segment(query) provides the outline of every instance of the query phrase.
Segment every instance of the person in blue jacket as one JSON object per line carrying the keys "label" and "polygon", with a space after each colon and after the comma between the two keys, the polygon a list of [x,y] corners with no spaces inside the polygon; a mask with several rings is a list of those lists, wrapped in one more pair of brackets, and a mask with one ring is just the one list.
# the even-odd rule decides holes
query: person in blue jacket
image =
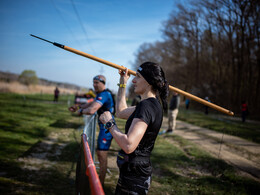
{"label": "person in blue jacket", "polygon": [[[114,112],[114,100],[111,91],[107,89],[106,88],[105,83],[106,85],[106,78],[102,75],[98,75],[93,78],[93,86],[96,93],[97,94],[94,101],[90,103],[81,105],[79,105],[79,109],[78,112],[81,116],[81,114],[92,115],[97,112],[98,115],[100,116],[103,112],[108,111],[113,114]],[[107,156],[112,140],[113,136],[109,133],[105,133],[106,130],[104,126],[101,122],[102,121],[98,120],[99,127],[100,129],[97,142],[97,154],[100,165],[99,176],[101,184],[104,186],[104,184],[107,168]],[[78,107],[78,106],[74,105],[68,109],[72,112],[73,112],[77,111]]]}

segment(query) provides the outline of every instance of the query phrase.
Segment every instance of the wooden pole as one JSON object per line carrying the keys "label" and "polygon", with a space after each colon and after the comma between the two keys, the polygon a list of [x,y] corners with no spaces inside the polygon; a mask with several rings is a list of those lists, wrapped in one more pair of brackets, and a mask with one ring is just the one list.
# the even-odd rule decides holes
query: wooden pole
{"label": "wooden pole", "polygon": [[[52,42],[48,40],[42,38],[31,34],[31,36],[32,36],[41,40],[45,41],[54,45],[61,48],[74,53],[88,58],[96,61],[107,65],[117,69],[124,70],[125,70],[125,67],[113,63],[102,59],[92,55],[83,52],[67,46],[54,42]],[[179,89],[169,85],[169,90],[174,91],[190,99],[198,102],[212,108],[228,115],[232,116],[235,114],[231,111],[216,105],[212,103],[198,97]],[[136,75],[136,72],[129,69],[128,70],[129,74]]]}
{"label": "wooden pole", "polygon": [[[228,115],[233,116],[234,114],[233,112],[217,105],[207,101],[203,99],[193,95],[184,91],[169,85],[169,90],[174,91],[190,99],[198,102],[212,108]],[[107,65],[117,69],[124,70],[125,70],[125,67],[116,64],[105,60],[92,55],[75,49],[67,46],[64,46],[63,49],[88,58],[96,61]],[[132,70],[128,69],[129,74],[136,75],[136,72]]]}
{"label": "wooden pole", "polygon": [[[75,49],[64,45],[63,49],[65,49],[66,50],[82,56],[96,61],[107,65],[117,69],[124,70],[127,68],[123,66],[121,66],[116,64],[105,60],[92,55]],[[129,69],[128,71],[130,75],[131,74],[135,76],[136,74],[136,72]]]}

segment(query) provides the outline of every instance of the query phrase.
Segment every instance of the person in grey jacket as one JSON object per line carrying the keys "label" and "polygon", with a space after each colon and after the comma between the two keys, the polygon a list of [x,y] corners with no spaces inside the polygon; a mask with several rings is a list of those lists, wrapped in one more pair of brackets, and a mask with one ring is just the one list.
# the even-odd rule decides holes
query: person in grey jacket
{"label": "person in grey jacket", "polygon": [[180,97],[178,93],[177,92],[173,92],[173,95],[170,102],[168,113],[168,128],[166,132],[167,133],[172,133],[174,129],[175,131],[176,125],[176,119],[178,114],[178,110],[180,102]]}

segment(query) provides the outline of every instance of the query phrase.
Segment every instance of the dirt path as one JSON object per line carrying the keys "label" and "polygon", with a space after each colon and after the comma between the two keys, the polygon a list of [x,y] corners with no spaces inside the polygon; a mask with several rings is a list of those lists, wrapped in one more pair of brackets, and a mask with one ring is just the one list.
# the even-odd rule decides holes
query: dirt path
{"label": "dirt path", "polygon": [[[213,131],[183,122],[177,120],[177,128],[173,134],[182,137],[187,140],[192,142],[218,159],[222,159],[239,170],[241,174],[251,177],[260,182],[260,144],[253,143],[237,137],[224,134]],[[34,150],[27,156],[22,157],[17,160],[24,163],[24,168],[31,170],[39,170],[43,167],[47,167],[54,166],[55,161],[48,161],[48,157],[55,156],[59,155],[61,150],[66,146],[58,142],[58,137],[61,135],[66,137],[68,132],[64,129],[64,131],[60,131],[59,134],[55,133],[51,133],[48,138],[40,142],[34,146]],[[107,175],[106,184],[109,185],[111,184],[109,178],[118,177],[118,169],[116,163],[116,156],[118,149],[112,147],[109,153],[108,158],[108,166],[109,170]],[[167,129],[167,125],[168,121],[167,118],[164,118],[162,129]]]}
{"label": "dirt path", "polygon": [[[205,150],[214,156],[225,161],[235,167],[239,170],[244,174],[254,178],[260,182],[260,144],[253,143],[237,137],[213,131],[177,120],[177,127],[174,134],[182,137],[196,144],[201,148]],[[162,129],[167,129],[167,125],[168,119],[164,118]]]}
{"label": "dirt path", "polygon": [[61,153],[61,151],[66,145],[58,141],[59,136],[68,136],[68,132],[67,132],[63,130],[58,134],[59,133],[54,133],[52,132],[47,138],[40,141],[33,146],[30,150],[29,154],[19,158],[18,157],[18,161],[24,163],[23,167],[24,169],[40,171],[42,168],[46,168],[54,166],[58,162],[47,160],[52,157],[59,156]]}

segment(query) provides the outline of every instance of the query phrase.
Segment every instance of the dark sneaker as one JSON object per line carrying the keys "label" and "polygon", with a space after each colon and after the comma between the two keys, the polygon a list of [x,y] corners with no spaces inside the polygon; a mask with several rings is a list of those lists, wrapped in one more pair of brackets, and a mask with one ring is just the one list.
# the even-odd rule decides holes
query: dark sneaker
{"label": "dark sneaker", "polygon": [[165,132],[168,133],[173,133],[173,130],[171,129],[169,129]]}

